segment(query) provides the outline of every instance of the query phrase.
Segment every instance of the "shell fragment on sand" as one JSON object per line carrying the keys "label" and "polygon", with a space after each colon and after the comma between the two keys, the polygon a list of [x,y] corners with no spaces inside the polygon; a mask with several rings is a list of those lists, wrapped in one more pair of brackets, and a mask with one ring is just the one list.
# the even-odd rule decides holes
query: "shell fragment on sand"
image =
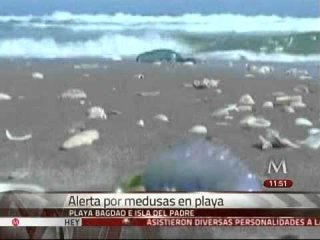
{"label": "shell fragment on sand", "polygon": [[299,141],[299,143],[312,149],[316,150],[320,148],[320,133],[315,133],[317,134],[312,134],[308,136],[305,140],[301,141]]}
{"label": "shell fragment on sand", "polygon": [[261,149],[264,150],[271,149],[273,147],[272,143],[261,135],[259,135],[259,139],[261,143]]}
{"label": "shell fragment on sand", "polygon": [[246,105],[254,105],[255,103],[255,102],[252,96],[248,94],[246,94],[242,96],[241,97],[239,101],[239,103]]}
{"label": "shell fragment on sand", "polygon": [[275,69],[271,66],[263,65],[264,66],[259,66],[251,64],[247,63],[249,64],[246,64],[246,68],[248,72],[253,73],[264,75],[272,73],[274,70]]}
{"label": "shell fragment on sand", "polygon": [[45,192],[45,189],[40,186],[31,184],[13,183],[0,183],[0,191],[1,193],[6,192],[20,191],[27,192],[41,192],[41,193]]}
{"label": "shell fragment on sand", "polygon": [[273,102],[269,101],[267,101],[263,103],[262,108],[267,109],[273,109],[274,107],[274,106]]}
{"label": "shell fragment on sand", "polygon": [[44,79],[44,74],[43,74],[39,72],[36,72],[32,73],[32,78],[35,79]]}
{"label": "shell fragment on sand", "polygon": [[141,119],[138,121],[137,120],[137,125],[141,127],[144,127],[145,125],[144,121]]}
{"label": "shell fragment on sand", "polygon": [[317,134],[320,133],[320,129],[318,128],[312,128],[308,130],[308,134],[311,135]]}
{"label": "shell fragment on sand", "polygon": [[276,96],[275,99],[275,104],[280,105],[289,105],[293,103],[294,102],[302,102],[302,96],[300,95],[292,96],[286,95],[282,95],[284,96]]}
{"label": "shell fragment on sand", "polygon": [[91,145],[100,138],[99,133],[97,130],[85,130],[87,131],[83,131],[71,137],[64,142],[61,148],[61,149],[66,150],[76,148],[78,147]]}
{"label": "shell fragment on sand", "polygon": [[283,109],[284,112],[289,113],[295,113],[295,109],[291,106],[284,106]]}
{"label": "shell fragment on sand", "polygon": [[308,86],[304,85],[296,85],[298,86],[294,87],[294,92],[299,93],[309,93],[310,92]]}
{"label": "shell fragment on sand", "polygon": [[159,114],[155,116],[154,115],[154,119],[164,122],[169,122],[169,118],[165,115],[163,114]]}
{"label": "shell fragment on sand", "polygon": [[8,140],[13,141],[26,141],[32,138],[32,134],[28,134],[23,136],[14,136],[9,132],[10,131],[6,129],[5,132],[5,134]]}
{"label": "shell fragment on sand", "polygon": [[313,126],[313,123],[309,120],[305,118],[297,118],[295,121],[295,125],[300,126],[304,126],[309,127]]}
{"label": "shell fragment on sand", "polygon": [[240,121],[240,125],[244,126],[242,127],[253,128],[267,128],[271,126],[271,122],[270,121],[265,119],[261,117],[256,117],[252,115],[246,117]]}
{"label": "shell fragment on sand", "polygon": [[194,126],[190,129],[189,130],[190,133],[197,134],[206,135],[208,132],[207,127],[206,127],[202,125],[196,125]]}
{"label": "shell fragment on sand", "polygon": [[225,117],[225,116],[230,114],[231,111],[236,111],[238,112],[239,110],[236,104],[230,104],[225,107],[218,109],[211,114],[212,117]]}
{"label": "shell fragment on sand", "polygon": [[0,93],[0,101],[3,101],[1,100],[5,101],[12,100],[12,97],[9,95],[5,93]]}
{"label": "shell fragment on sand", "polygon": [[202,80],[194,80],[193,83],[193,87],[197,89],[198,89],[215,88],[219,86],[220,80],[210,79],[205,78]]}
{"label": "shell fragment on sand", "polygon": [[102,107],[98,106],[94,106],[90,108],[87,111],[87,115],[89,119],[107,119],[107,114],[106,114],[104,109]]}
{"label": "shell fragment on sand", "polygon": [[239,112],[252,112],[253,111],[253,107],[250,105],[240,105],[237,107]]}
{"label": "shell fragment on sand", "polygon": [[303,102],[293,102],[289,105],[292,107],[298,109],[305,108],[308,106]]}
{"label": "shell fragment on sand", "polygon": [[146,97],[149,96],[156,96],[160,95],[160,91],[150,91],[148,92],[140,92],[135,95]]}
{"label": "shell fragment on sand", "polygon": [[266,138],[260,135],[259,138],[261,145],[261,149],[264,150],[272,148],[272,147],[277,148],[283,148],[288,147],[296,149],[298,149],[301,147],[287,138],[282,137],[279,132],[273,129],[267,129],[267,131]]}
{"label": "shell fragment on sand", "polygon": [[87,95],[83,90],[79,89],[70,89],[65,92],[61,94],[61,98],[64,99],[86,99],[87,97]]}

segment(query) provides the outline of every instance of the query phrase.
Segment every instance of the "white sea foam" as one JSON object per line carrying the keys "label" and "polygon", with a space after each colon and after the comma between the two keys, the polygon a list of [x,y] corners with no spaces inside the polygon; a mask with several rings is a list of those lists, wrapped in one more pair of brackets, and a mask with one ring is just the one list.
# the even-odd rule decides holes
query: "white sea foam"
{"label": "white sea foam", "polygon": [[50,15],[40,16],[0,16],[0,22],[7,22],[12,21],[36,27],[48,27],[56,26],[78,30],[99,30],[103,31],[115,28],[119,30],[129,29],[146,29],[150,28],[171,31],[181,30],[191,32],[213,32],[211,33],[220,32],[301,32],[320,31],[320,18],[300,18],[272,16],[249,16],[229,14],[215,14],[211,15],[191,14],[187,14],[179,16],[148,16],[132,15],[120,13],[112,15],[100,14],[95,15],[85,14],[74,14],[67,12],[56,12]]}

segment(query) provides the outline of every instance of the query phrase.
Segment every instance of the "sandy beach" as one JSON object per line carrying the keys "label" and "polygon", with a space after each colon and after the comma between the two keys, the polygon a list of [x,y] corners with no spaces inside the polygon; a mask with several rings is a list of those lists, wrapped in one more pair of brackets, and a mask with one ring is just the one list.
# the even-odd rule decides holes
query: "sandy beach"
{"label": "sandy beach", "polygon": [[[141,174],[154,154],[188,136],[188,130],[195,125],[207,126],[208,135],[227,147],[248,166],[251,172],[255,173],[261,182],[271,177],[267,174],[268,162],[272,159],[287,159],[288,174],[282,176],[293,181],[292,191],[317,191],[320,187],[319,151],[303,147],[299,149],[289,148],[275,148],[263,150],[255,146],[259,141],[259,135],[265,134],[265,129],[245,129],[239,123],[247,115],[263,116],[272,123],[271,127],[293,142],[305,139],[311,127],[295,125],[295,119],[301,117],[309,119],[313,124],[312,128],[319,128],[319,77],[316,64],[272,64],[275,71],[268,74],[257,74],[252,78],[244,77],[248,73],[244,61],[235,62],[231,65],[225,61],[212,61],[192,66],[140,64],[130,60],[114,61],[99,59],[75,59],[71,60],[1,60],[0,65],[0,92],[10,95],[13,99],[0,101],[0,127],[1,131],[0,160],[1,165],[0,174],[2,182],[30,183],[40,185],[48,191],[69,191],[73,190],[92,191],[113,191],[123,179],[136,174]],[[270,238],[282,236],[289,233],[310,238],[317,235],[316,229],[304,228],[285,229],[273,228],[271,236],[268,228],[231,229],[227,231],[223,228],[200,228],[195,231],[191,228],[161,230],[161,236],[165,238],[185,237],[224,238],[232,237],[247,238],[253,237]],[[289,95],[302,95],[306,108],[296,109],[295,113],[287,113],[281,108],[266,109],[261,106],[266,101],[273,101],[275,92],[284,92]],[[61,150],[62,143],[78,130],[96,129],[101,137],[91,145],[67,150]],[[223,119],[212,117],[213,112],[229,104],[237,103],[244,94],[250,94],[254,100],[253,112],[232,112],[233,119]],[[219,85],[215,88],[197,89],[191,85],[195,79],[220,79]],[[75,99],[63,99],[59,96],[69,89],[82,89],[88,96],[82,101]],[[87,110],[93,106],[101,106],[108,115],[108,119],[88,119]],[[300,80],[285,73],[290,68],[307,69],[310,73],[312,80]],[[17,137],[32,133],[32,138],[25,141],[11,141],[6,137],[5,130]],[[141,231],[127,229],[124,235],[141,237]],[[293,89],[301,84],[309,89],[309,93],[298,93]],[[169,122],[163,122],[153,119],[158,113],[168,116]],[[43,73],[44,79],[36,79],[31,76],[35,72]],[[141,92],[158,93],[153,96],[141,96]],[[138,120],[143,120],[144,127],[136,125]],[[87,229],[87,235],[82,233],[81,237],[90,236],[90,231],[96,231]]]}
{"label": "sandy beach", "polygon": [[[139,64],[129,60],[121,62],[90,59],[45,61],[33,60],[2,60],[0,66],[1,72],[0,91],[13,97],[11,101],[0,101],[1,157],[1,178],[5,181],[23,181],[41,185],[50,190],[112,190],[120,180],[132,175],[141,173],[153,154],[187,136],[188,130],[195,125],[207,126],[208,134],[230,148],[262,181],[268,178],[267,171],[267,164],[270,158],[286,158],[289,170],[286,177],[295,181],[292,190],[316,191],[320,186],[319,175],[318,152],[304,147],[300,149],[285,148],[262,150],[253,146],[259,142],[259,135],[264,133],[264,129],[244,129],[238,124],[245,115],[262,116],[271,121],[273,128],[292,141],[301,140],[307,138],[308,126],[295,126],[295,119],[301,117],[309,119],[315,128],[319,127],[319,88],[316,64],[274,64],[275,72],[267,75],[257,75],[252,79],[246,78],[245,62],[235,62],[232,67],[226,62],[209,62],[193,66]],[[281,91],[293,95],[297,95],[293,88],[302,84],[310,88],[310,93],[302,93],[306,108],[297,109],[295,113],[286,113],[279,108],[269,109],[262,108],[263,102],[274,100],[272,93]],[[100,139],[91,145],[63,151],[59,148],[70,135],[69,130],[77,127],[84,129],[96,129],[100,134]],[[228,104],[237,103],[243,94],[249,94],[255,99],[254,113],[246,112],[232,113],[233,119],[223,120],[212,117],[212,112]],[[221,79],[218,87],[223,92],[217,93],[216,89],[197,89],[183,85],[204,78]],[[107,120],[95,119],[88,119],[86,112],[90,106],[101,106],[107,113],[116,110],[123,114],[110,115]],[[285,74],[286,70],[293,67],[308,68],[313,80],[298,80]],[[58,97],[69,89],[82,89],[88,96],[82,104],[77,100],[62,99]],[[23,142],[9,141],[5,136],[5,129],[9,130],[11,134],[19,136],[32,133],[32,139]],[[157,114],[165,114],[171,120],[167,123],[159,122],[152,117]],[[140,96],[136,93],[159,91],[158,96]],[[32,72],[43,72],[44,79],[32,79]],[[141,127],[136,124],[141,118],[146,126]],[[136,74],[143,74],[144,78],[139,78]],[[219,124],[227,121],[227,126]]]}

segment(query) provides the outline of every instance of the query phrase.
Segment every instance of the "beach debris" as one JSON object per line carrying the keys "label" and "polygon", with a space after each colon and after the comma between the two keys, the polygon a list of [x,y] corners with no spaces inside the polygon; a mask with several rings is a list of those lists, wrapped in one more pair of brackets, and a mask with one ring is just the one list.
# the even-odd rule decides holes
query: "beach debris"
{"label": "beach debris", "polygon": [[5,134],[8,140],[13,141],[26,141],[32,138],[32,134],[28,134],[23,136],[14,136],[10,133],[8,129],[6,129],[5,132]]}
{"label": "beach debris", "polygon": [[215,89],[215,91],[217,94],[221,94],[222,92],[223,91],[219,88]]}
{"label": "beach debris", "polygon": [[196,63],[196,60],[192,58],[184,58],[178,53],[172,50],[168,49],[156,49],[158,50],[154,50],[143,53],[137,56],[136,60],[137,62],[146,63],[162,62],[175,63],[180,63],[191,62]]}
{"label": "beach debris", "polygon": [[44,74],[43,74],[39,72],[33,72],[32,74],[32,78],[35,79],[44,79]]}
{"label": "beach debris", "polygon": [[301,80],[310,80],[313,78],[309,75],[302,75],[301,77],[300,75],[298,79]]}
{"label": "beach debris", "polygon": [[154,119],[164,122],[169,122],[169,119],[166,115],[162,114],[157,114],[159,115],[155,115],[154,118]]}
{"label": "beach debris", "polygon": [[236,104],[230,104],[225,107],[218,109],[211,114],[212,117],[225,117],[225,116],[230,114],[231,111],[236,111],[238,112],[239,110]]}
{"label": "beach debris", "polygon": [[282,96],[276,96],[275,99],[275,104],[280,105],[289,105],[293,103],[294,102],[302,102],[302,96],[300,95],[291,96],[289,95],[284,95]]}
{"label": "beach debris", "polygon": [[107,119],[107,114],[106,114],[104,109],[102,107],[98,106],[92,106],[94,107],[90,107],[87,111],[87,114],[89,119]]}
{"label": "beach debris", "polygon": [[308,147],[315,150],[319,148],[320,146],[320,132],[313,134],[309,134],[309,135],[305,140],[299,141],[297,142],[300,144]]}
{"label": "beach debris", "polygon": [[261,149],[264,150],[271,149],[273,146],[271,142],[261,135],[259,135],[259,139],[261,144]]}
{"label": "beach debris", "polygon": [[305,103],[301,102],[292,102],[290,105],[291,107],[296,108],[306,108],[307,106]]}
{"label": "beach debris", "polygon": [[284,92],[279,91],[278,92],[274,92],[271,94],[275,97],[278,97],[288,95]]}
{"label": "beach debris", "polygon": [[190,129],[189,130],[190,133],[197,134],[206,135],[208,132],[207,127],[206,127],[202,125],[196,125],[194,126]]}
{"label": "beach debris", "polygon": [[246,66],[247,71],[251,73],[254,73],[264,75],[272,73],[274,70],[275,69],[271,66],[263,65],[264,66],[259,66],[247,63]]}
{"label": "beach debris", "polygon": [[245,77],[248,78],[255,78],[255,76],[253,74],[249,73],[245,74]]}
{"label": "beach debris", "polygon": [[273,109],[274,107],[274,105],[272,101],[267,101],[263,103],[262,108],[269,109]]}
{"label": "beach debris", "polygon": [[82,63],[84,64],[78,64],[73,66],[74,69],[87,69],[85,70],[92,69],[97,69],[99,68],[99,64],[95,63],[91,64]]}
{"label": "beach debris", "polygon": [[295,113],[295,109],[291,106],[283,106],[283,111],[287,113]]}
{"label": "beach debris", "polygon": [[112,116],[124,114],[120,111],[116,110],[110,110],[112,111],[107,112],[107,116]]}
{"label": "beach debris", "polygon": [[247,105],[254,105],[255,103],[254,99],[253,98],[250,94],[246,94],[242,96],[241,95],[239,102],[239,103]]}
{"label": "beach debris", "polygon": [[303,70],[295,68],[290,68],[292,69],[288,69],[286,72],[287,75],[294,77],[299,77],[301,75],[309,75],[309,72],[307,70]]}
{"label": "beach debris", "polygon": [[64,99],[86,99],[87,97],[87,95],[83,90],[79,89],[70,89],[65,92],[61,94],[61,98]]}
{"label": "beach debris", "polygon": [[276,148],[281,148],[288,147],[296,149],[299,149],[300,147],[298,144],[294,143],[290,140],[287,138],[282,137],[279,132],[279,131],[272,129],[267,129],[266,132],[266,139],[271,142],[273,147]]}
{"label": "beach debris", "polygon": [[247,116],[240,121],[240,125],[247,128],[267,128],[271,126],[271,122],[269,120],[265,119],[262,117],[257,117],[252,115],[248,115],[250,116]]}
{"label": "beach debris", "polygon": [[160,91],[150,91],[148,92],[142,92],[136,93],[136,95],[145,97],[150,96],[156,96],[160,95]]}
{"label": "beach debris", "polygon": [[0,93],[0,101],[4,100],[5,101],[12,100],[12,97],[9,95],[5,93]]}
{"label": "beach debris", "polygon": [[94,130],[86,130],[76,134],[65,141],[62,146],[61,149],[66,150],[79,147],[82,146],[91,145],[96,141],[98,140],[100,136],[98,131],[93,129]]}
{"label": "beach debris", "polygon": [[202,80],[194,80],[193,83],[194,88],[199,89],[214,88],[218,86],[220,82],[220,80],[218,80],[205,78]]}
{"label": "beach debris", "polygon": [[308,86],[304,85],[296,85],[298,86],[294,87],[294,91],[297,93],[309,93],[309,89]]}
{"label": "beach debris", "polygon": [[309,120],[305,118],[297,118],[295,121],[295,125],[300,126],[305,126],[309,127],[313,126],[313,123]]}
{"label": "beach debris", "polygon": [[136,78],[141,80],[145,78],[145,75],[143,74],[136,74],[135,77]]}
{"label": "beach debris", "polygon": [[195,62],[191,61],[186,61],[182,64],[185,66],[194,66],[195,64]]}
{"label": "beach debris", "polygon": [[16,183],[0,183],[0,193],[7,192],[12,192],[16,191],[23,192],[27,192],[34,193],[32,192],[39,193],[44,193],[45,191],[46,190],[42,187],[37,185],[30,184]]}
{"label": "beach debris", "polygon": [[238,105],[237,108],[239,112],[252,112],[253,110],[253,109],[252,105]]}
{"label": "beach debris", "polygon": [[144,127],[145,125],[144,121],[141,119],[137,121],[137,125],[141,127]]}
{"label": "beach debris", "polygon": [[312,135],[320,133],[320,129],[318,128],[312,128],[308,130],[309,135]]}

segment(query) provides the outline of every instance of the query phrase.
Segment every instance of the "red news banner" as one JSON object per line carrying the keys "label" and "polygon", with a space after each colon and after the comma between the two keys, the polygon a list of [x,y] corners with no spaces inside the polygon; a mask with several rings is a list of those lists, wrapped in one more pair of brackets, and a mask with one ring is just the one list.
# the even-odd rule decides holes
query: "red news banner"
{"label": "red news banner", "polygon": [[[49,203],[40,210],[32,208],[23,209],[18,216],[10,214],[11,210],[0,205],[0,226],[34,226],[63,226],[67,227],[78,226],[263,226],[267,227],[276,226],[320,226],[320,201],[317,194],[304,194],[236,193],[210,193],[200,192],[198,193],[106,193],[75,193],[71,194],[59,193],[47,193],[41,195]],[[289,199],[289,204],[285,201]],[[21,206],[17,207],[21,211]]]}

